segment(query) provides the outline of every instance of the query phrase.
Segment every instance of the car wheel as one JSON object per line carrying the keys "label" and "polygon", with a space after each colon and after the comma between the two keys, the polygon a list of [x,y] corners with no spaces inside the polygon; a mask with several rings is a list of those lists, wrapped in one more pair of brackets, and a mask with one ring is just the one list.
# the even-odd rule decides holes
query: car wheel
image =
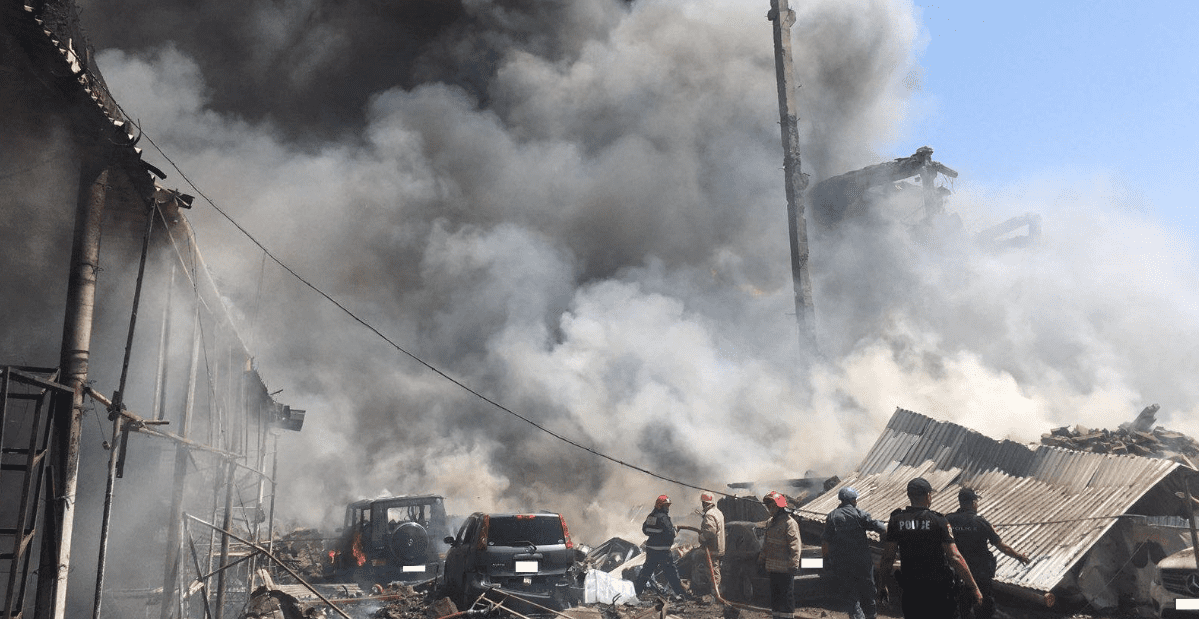
{"label": "car wheel", "polygon": [[413,564],[425,561],[428,554],[429,543],[427,531],[419,524],[412,522],[406,522],[401,524],[387,536],[387,547],[394,559],[404,564]]}

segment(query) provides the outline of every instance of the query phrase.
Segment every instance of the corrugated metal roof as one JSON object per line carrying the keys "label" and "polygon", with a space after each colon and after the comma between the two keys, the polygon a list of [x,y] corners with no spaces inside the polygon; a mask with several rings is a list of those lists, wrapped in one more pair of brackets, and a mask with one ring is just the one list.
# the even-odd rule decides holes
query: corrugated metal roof
{"label": "corrugated metal roof", "polygon": [[1005,555],[999,555],[996,580],[1045,593],[1059,584],[1067,573],[1134,504],[1181,465],[1173,461],[1128,455],[1097,454],[1041,445],[1035,449],[1007,440],[998,441],[953,423],[936,421],[919,414],[899,408],[857,471],[799,510],[803,519],[823,523],[826,514],[837,506],[837,490],[850,485],[859,490],[858,506],[884,521],[893,510],[907,506],[906,483],[915,476],[927,478],[935,490],[932,508],[945,514],[957,509],[957,490],[965,484],[977,490],[980,495],[980,511],[995,527],[1006,543],[1033,558],[1027,567]]}

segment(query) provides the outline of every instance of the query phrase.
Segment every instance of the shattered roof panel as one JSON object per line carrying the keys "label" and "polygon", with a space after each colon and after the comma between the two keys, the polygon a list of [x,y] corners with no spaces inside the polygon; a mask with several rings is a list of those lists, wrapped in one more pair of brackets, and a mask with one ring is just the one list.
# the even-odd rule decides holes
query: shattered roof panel
{"label": "shattered roof panel", "polygon": [[945,514],[957,509],[957,490],[964,484],[976,489],[980,496],[980,511],[995,527],[1005,542],[1033,558],[1028,567],[1003,554],[998,557],[997,581],[1041,592],[1051,591],[1116,522],[1146,494],[1181,465],[1173,461],[1128,455],[1086,453],[1045,446],[1034,450],[1009,440],[998,441],[956,424],[934,420],[914,412],[898,409],[857,471],[798,511],[804,519],[823,523],[826,514],[837,506],[837,490],[850,485],[859,491],[858,506],[884,521],[893,510],[907,506],[906,483],[914,477],[926,477],[935,489],[932,508]]}

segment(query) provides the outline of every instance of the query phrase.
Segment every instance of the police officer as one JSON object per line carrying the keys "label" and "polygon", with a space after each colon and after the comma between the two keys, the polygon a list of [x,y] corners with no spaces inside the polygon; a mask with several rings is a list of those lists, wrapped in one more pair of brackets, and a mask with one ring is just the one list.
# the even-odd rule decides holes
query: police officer
{"label": "police officer", "polygon": [[851,487],[844,487],[838,492],[839,506],[828,514],[822,538],[822,552],[825,570],[834,580],[837,597],[841,599],[845,610],[851,619],[875,619],[877,610],[874,577],[874,563],[866,534],[868,530],[883,534],[887,526],[881,521],[873,519],[870,514],[857,507],[858,491]]}
{"label": "police officer", "polygon": [[954,619],[957,614],[956,586],[953,577],[955,572],[975,602],[981,602],[982,596],[965,561],[957,549],[951,527],[943,515],[930,509],[933,489],[930,483],[923,478],[915,478],[908,483],[907,492],[911,506],[893,511],[888,522],[880,568],[884,577],[892,571],[897,551],[902,561],[902,569],[895,575],[902,589],[902,613],[906,619]]}
{"label": "police officer", "polygon": [[974,489],[962,488],[958,495],[960,509],[946,516],[951,525],[958,547],[982,593],[982,602],[976,606],[971,599],[964,596],[960,599],[960,612],[962,619],[990,619],[994,611],[994,600],[992,596],[992,587],[997,561],[987,544],[993,545],[1002,552],[1025,564],[1029,563],[1029,558],[1003,543],[991,524],[977,512],[979,496]]}
{"label": "police officer", "polygon": [[643,591],[648,581],[659,568],[666,577],[676,596],[683,597],[685,593],[676,568],[671,551],[677,532],[669,516],[670,498],[666,495],[661,495],[656,499],[654,508],[644,522],[642,528],[643,533],[647,535],[646,548],[646,558],[641,571],[634,582],[635,591],[639,594]]}

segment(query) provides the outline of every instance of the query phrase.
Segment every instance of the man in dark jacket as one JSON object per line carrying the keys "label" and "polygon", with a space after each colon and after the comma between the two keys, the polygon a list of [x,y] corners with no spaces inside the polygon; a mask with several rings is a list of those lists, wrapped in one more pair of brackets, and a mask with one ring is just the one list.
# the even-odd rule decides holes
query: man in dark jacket
{"label": "man in dark jacket", "polygon": [[902,561],[902,568],[895,575],[902,589],[902,611],[905,619],[953,619],[958,613],[954,576],[955,572],[976,603],[981,601],[982,597],[966,563],[957,549],[950,525],[943,515],[930,509],[933,490],[931,485],[925,478],[915,478],[908,483],[907,492],[911,506],[893,511],[888,523],[880,569],[884,577],[892,571],[897,552]]}
{"label": "man in dark jacket", "polygon": [[993,545],[1002,552],[1025,564],[1029,563],[1029,558],[1003,543],[991,524],[977,512],[979,495],[972,489],[963,487],[958,494],[960,509],[946,516],[952,527],[957,545],[970,570],[982,594],[982,602],[976,606],[971,599],[963,596],[960,601],[960,612],[962,619],[990,619],[994,611],[994,601],[992,595],[992,586],[997,564],[995,557],[987,544]]}
{"label": "man in dark jacket", "polygon": [[880,534],[885,533],[886,525],[857,507],[858,492],[853,487],[844,487],[838,492],[839,506],[828,514],[822,538],[822,551],[825,572],[832,576],[837,590],[837,597],[841,599],[845,610],[851,619],[875,619],[877,611],[874,577],[874,563],[866,533],[870,530]]}
{"label": "man in dark jacket", "polygon": [[641,571],[634,582],[635,591],[640,594],[656,570],[660,569],[667,579],[675,594],[680,597],[686,594],[679,577],[671,551],[677,531],[669,516],[670,498],[666,495],[660,495],[657,499],[653,510],[643,523],[642,530],[647,537],[646,547],[646,558]]}

